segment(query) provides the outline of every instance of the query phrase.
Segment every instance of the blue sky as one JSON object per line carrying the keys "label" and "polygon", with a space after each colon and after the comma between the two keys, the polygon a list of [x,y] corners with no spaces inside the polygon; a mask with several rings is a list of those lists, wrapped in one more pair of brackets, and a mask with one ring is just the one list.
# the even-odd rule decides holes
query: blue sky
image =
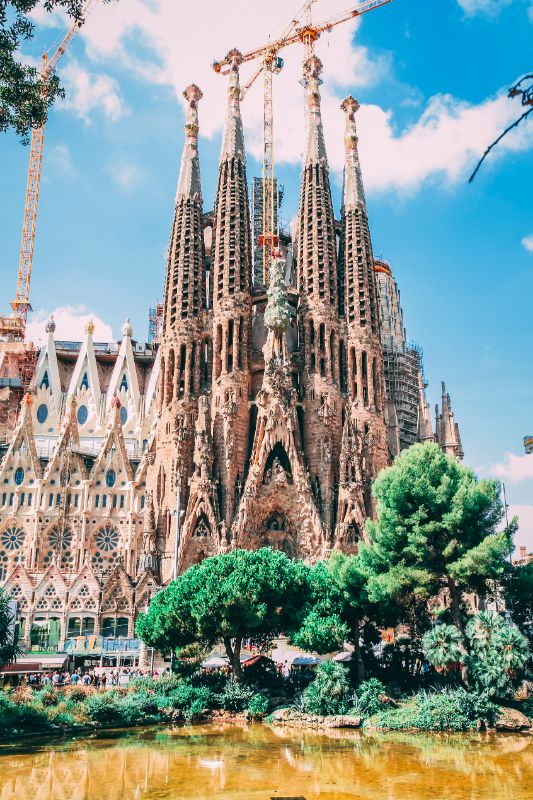
{"label": "blue sky", "polygon": [[[332,169],[335,207],[339,211],[344,119],[338,107],[343,97],[352,92],[363,105],[358,115],[361,155],[375,252],[389,260],[401,290],[408,336],[423,346],[429,399],[436,402],[445,379],[461,427],[467,462],[484,474],[505,479],[509,500],[522,519],[521,539],[533,548],[533,456],[522,456],[522,436],[533,431],[533,394],[531,302],[533,286],[533,120],[529,120],[503,142],[469,187],[467,178],[485,146],[521,111],[518,101],[507,100],[505,89],[532,67],[533,0],[398,0],[322,37],[316,48],[324,63],[323,105],[327,148]],[[131,317],[137,339],[146,337],[148,306],[161,296],[167,246],[183,136],[182,89],[193,80],[205,91],[200,106],[200,149],[205,210],[212,207],[225,102],[225,80],[211,71],[210,63],[234,46],[249,50],[283,29],[299,3],[273,0],[267,4],[235,0],[229,5],[210,0],[189,7],[171,0],[121,0],[93,10],[83,31],[62,60],[59,71],[67,91],[66,101],[53,109],[47,127],[32,289],[36,336],[45,314],[58,308],[58,336],[77,337],[88,314],[98,317],[101,336],[118,335],[125,315]],[[285,50],[285,68],[275,80],[275,133],[278,174],[286,189],[283,214],[289,220],[297,210],[303,125],[299,45]],[[29,150],[8,134],[0,143],[0,243],[1,302],[5,312],[15,288]],[[248,175],[260,174],[262,102],[260,84],[251,88],[243,104],[249,158]],[[23,51],[34,60],[66,28],[63,18],[37,13],[38,36]],[[313,13],[317,21],[349,6],[349,0],[317,0]],[[241,71],[244,80],[252,71],[249,65]]]}

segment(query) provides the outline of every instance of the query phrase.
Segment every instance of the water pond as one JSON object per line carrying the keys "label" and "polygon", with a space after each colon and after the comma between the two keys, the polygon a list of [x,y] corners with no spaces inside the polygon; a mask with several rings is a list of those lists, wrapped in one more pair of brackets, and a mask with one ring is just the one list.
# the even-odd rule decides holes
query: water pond
{"label": "water pond", "polygon": [[180,728],[148,728],[125,732],[107,732],[79,739],[22,742],[0,745],[0,800],[189,800],[196,799],[225,800],[316,800],[484,800],[531,800],[533,796],[533,736],[470,734],[366,734],[339,730],[327,734],[254,725],[250,726],[199,726]]}

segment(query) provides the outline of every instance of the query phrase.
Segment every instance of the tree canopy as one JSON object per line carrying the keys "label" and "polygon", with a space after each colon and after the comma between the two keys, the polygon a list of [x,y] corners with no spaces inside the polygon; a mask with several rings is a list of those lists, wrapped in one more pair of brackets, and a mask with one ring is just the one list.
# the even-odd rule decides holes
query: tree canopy
{"label": "tree canopy", "polygon": [[368,576],[369,598],[374,601],[392,599],[409,602],[412,598],[426,600],[437,595],[442,588],[448,590],[454,622],[466,647],[462,609],[464,593],[470,591],[485,594],[490,588],[489,581],[503,575],[507,556],[512,545],[512,534],[516,526],[514,520],[509,530],[499,530],[503,515],[499,484],[494,481],[479,480],[471,469],[460,464],[452,457],[445,455],[436,444],[417,444],[404,451],[391,466],[380,474],[374,483],[374,495],[377,501],[377,519],[367,524],[369,543],[362,545],[360,552],[361,563]]}
{"label": "tree canopy", "polygon": [[243,639],[277,635],[283,632],[288,633],[299,626],[308,598],[307,568],[300,562],[291,561],[284,553],[263,547],[257,551],[235,550],[225,554],[210,557],[190,568],[154,597],[146,614],[140,614],[137,624],[137,632],[146,643],[161,650],[175,649],[200,641],[209,646],[218,640],[223,641],[234,674],[237,678],[241,675],[240,656]]}
{"label": "tree canopy", "polygon": [[13,627],[13,616],[9,607],[9,597],[1,586],[0,588],[0,665],[10,662],[17,653],[18,649]]}
{"label": "tree canopy", "polygon": [[[32,128],[43,124],[46,120],[49,109],[57,98],[65,95],[55,74],[45,81],[40,78],[39,68],[28,64],[21,51],[23,45],[34,37],[35,25],[30,16],[35,7],[39,4],[39,0],[0,0],[0,131],[14,130],[24,142],[28,141]],[[44,0],[44,9],[49,12],[60,9],[65,11],[73,20],[83,20],[83,9],[85,0]]]}

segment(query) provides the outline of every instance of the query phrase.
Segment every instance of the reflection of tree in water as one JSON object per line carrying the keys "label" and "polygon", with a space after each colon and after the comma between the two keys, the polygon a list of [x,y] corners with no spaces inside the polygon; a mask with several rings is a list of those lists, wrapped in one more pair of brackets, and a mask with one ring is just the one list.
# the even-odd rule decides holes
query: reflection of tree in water
{"label": "reflection of tree in water", "polygon": [[346,800],[356,797],[360,800],[439,800],[456,796],[469,800],[525,800],[529,798],[533,772],[533,740],[526,736],[497,736],[485,734],[445,734],[371,733],[335,730],[318,733],[278,727],[217,725],[167,729],[154,728],[117,735],[106,732],[95,738],[49,746],[22,745],[0,759],[0,800],[64,799],[115,800],[138,797],[148,800],[163,797],[208,797],[212,800],[260,798],[276,795],[316,797],[324,795]]}

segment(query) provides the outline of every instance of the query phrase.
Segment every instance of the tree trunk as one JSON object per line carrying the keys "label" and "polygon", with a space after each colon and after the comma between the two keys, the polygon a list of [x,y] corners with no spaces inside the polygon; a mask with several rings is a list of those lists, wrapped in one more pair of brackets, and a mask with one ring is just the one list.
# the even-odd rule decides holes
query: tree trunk
{"label": "tree trunk", "polygon": [[232,641],[230,637],[225,637],[223,640],[232,671],[233,676],[235,681],[239,682],[242,677],[242,672],[240,660],[240,656],[242,643],[242,637],[236,637],[232,647]]}
{"label": "tree trunk", "polygon": [[469,672],[466,663],[466,657],[469,651],[463,618],[461,611],[461,593],[455,581],[448,575],[447,580],[451,603],[451,607],[454,623],[461,635],[461,649],[463,656],[463,660],[461,666],[461,675],[464,685],[469,686]]}
{"label": "tree trunk", "polygon": [[355,626],[353,641],[354,646],[353,657],[356,663],[356,671],[358,684],[365,680],[366,674],[365,668],[361,653],[360,640],[360,625],[358,621]]}

